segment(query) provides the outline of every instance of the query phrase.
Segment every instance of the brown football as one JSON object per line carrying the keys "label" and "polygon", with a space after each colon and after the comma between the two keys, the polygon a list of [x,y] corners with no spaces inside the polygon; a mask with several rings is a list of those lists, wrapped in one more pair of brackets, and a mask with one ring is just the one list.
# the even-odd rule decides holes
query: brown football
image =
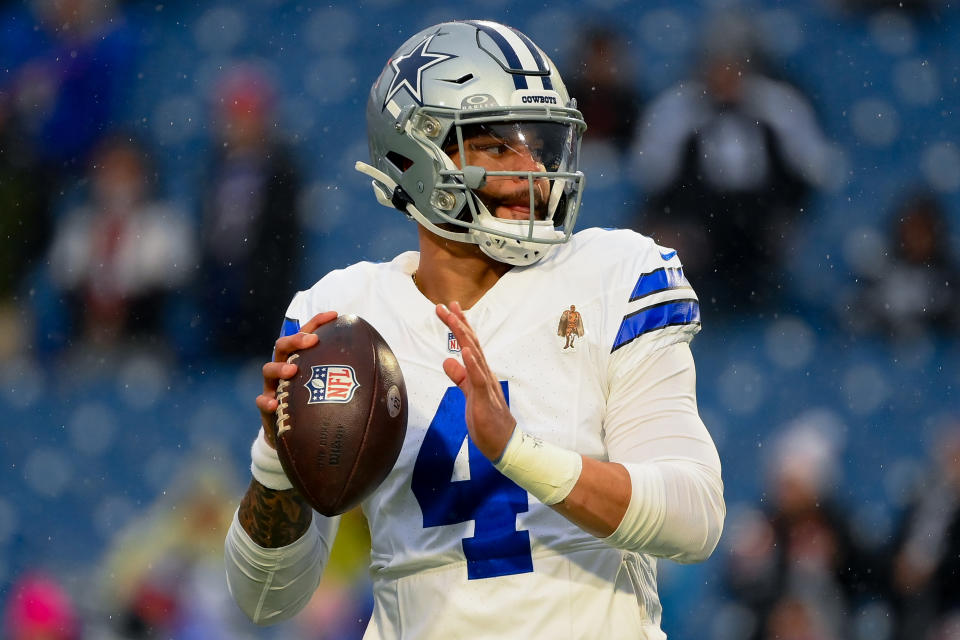
{"label": "brown football", "polygon": [[319,327],[315,332],[320,338],[315,346],[293,353],[287,361],[298,365],[298,372],[292,379],[281,382],[278,388],[277,431],[277,450],[284,471],[296,489],[313,508],[327,516],[344,513],[358,504],[379,486],[394,466],[404,441],[407,422],[407,401],[405,385],[397,359],[381,335],[359,316],[347,315]]}

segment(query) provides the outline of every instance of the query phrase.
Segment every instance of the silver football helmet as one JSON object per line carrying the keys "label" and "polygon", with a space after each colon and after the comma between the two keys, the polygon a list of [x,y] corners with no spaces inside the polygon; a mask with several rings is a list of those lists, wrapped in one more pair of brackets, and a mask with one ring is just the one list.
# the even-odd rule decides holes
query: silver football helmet
{"label": "silver football helmet", "polygon": [[585,177],[578,169],[579,144],[586,126],[551,60],[528,37],[509,27],[489,21],[442,22],[413,36],[394,53],[371,90],[367,106],[368,134],[372,166],[358,161],[355,168],[370,176],[379,203],[399,209],[442,238],[477,244],[491,258],[513,265],[529,265],[541,259],[553,245],[567,242],[574,228],[581,201]]}

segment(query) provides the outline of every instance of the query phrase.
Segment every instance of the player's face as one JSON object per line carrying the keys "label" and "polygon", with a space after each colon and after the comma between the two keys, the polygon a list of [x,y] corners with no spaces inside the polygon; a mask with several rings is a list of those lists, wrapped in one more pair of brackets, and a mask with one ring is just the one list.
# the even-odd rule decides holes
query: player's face
{"label": "player's face", "polygon": [[[550,124],[541,123],[537,125],[516,123],[512,124],[483,124],[464,127],[463,154],[456,144],[447,150],[456,165],[462,168],[469,165],[482,167],[488,171],[537,172],[556,170],[563,152],[543,134],[562,137],[565,128],[549,130]],[[529,219],[531,203],[531,177],[523,175],[509,176],[488,176],[484,186],[474,191],[494,216],[509,219]],[[533,177],[532,181],[534,214],[537,219],[545,219],[550,183],[546,177]]]}

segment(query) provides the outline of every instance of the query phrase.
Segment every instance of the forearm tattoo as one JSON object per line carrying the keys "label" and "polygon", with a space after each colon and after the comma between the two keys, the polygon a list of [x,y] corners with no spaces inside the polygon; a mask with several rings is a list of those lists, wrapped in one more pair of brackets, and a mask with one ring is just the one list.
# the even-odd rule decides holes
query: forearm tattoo
{"label": "forearm tattoo", "polygon": [[238,513],[239,522],[254,542],[263,547],[274,548],[285,546],[299,539],[309,527],[312,517],[312,509],[295,490],[276,491],[265,487],[253,479],[241,502]]}

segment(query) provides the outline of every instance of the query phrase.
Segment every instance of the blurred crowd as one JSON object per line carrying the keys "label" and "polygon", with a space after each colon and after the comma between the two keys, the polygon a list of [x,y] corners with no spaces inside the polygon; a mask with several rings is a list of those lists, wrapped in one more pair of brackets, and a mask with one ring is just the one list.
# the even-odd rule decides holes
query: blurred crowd
{"label": "blurred crowd", "polygon": [[[324,211],[302,211],[309,163],[279,127],[283,86],[255,59],[221,65],[205,93],[206,158],[186,201],[169,195],[161,148],[123,108],[136,86],[139,61],[150,42],[127,17],[131,4],[104,0],[32,0],[23,6],[0,8],[0,332],[0,363],[18,358],[52,358],[92,374],[135,352],[180,367],[213,358],[226,367],[268,356],[290,294],[321,275],[306,269],[304,216],[323,216]],[[614,21],[580,25],[566,77],[588,124],[583,158],[612,158],[621,167],[628,192],[622,218],[678,253],[711,321],[722,324],[746,317],[772,317],[798,299],[794,268],[809,228],[824,223],[817,199],[842,181],[843,153],[820,114],[816,92],[791,79],[745,15],[725,14],[705,22],[693,61],[678,83],[648,96],[637,81],[643,62],[631,55],[630,35]],[[844,448],[842,420],[827,411],[811,411],[772,436],[761,502],[732,508],[722,549],[717,639],[960,639],[960,412],[943,421],[926,464],[906,482],[888,537],[866,535],[842,493]],[[10,577],[3,601],[3,636],[12,640],[261,637],[242,620],[222,589],[221,543],[238,494],[237,480],[200,465],[186,465],[171,490],[124,528],[94,567],[90,593],[66,588],[53,567],[43,565]],[[828,329],[855,339],[955,341],[960,324],[955,212],[941,184],[909,179],[851,249],[845,285],[826,308]],[[364,522],[355,512],[345,519],[332,566],[313,603],[283,638],[358,638],[367,615]],[[936,0],[908,3],[832,0],[824,5],[864,15],[889,6],[923,15],[945,10]]]}
{"label": "blurred crowd", "polygon": [[298,282],[302,241],[297,210],[301,179],[289,144],[276,135],[275,86],[269,75],[255,64],[238,64],[222,71],[208,95],[210,140],[206,173],[194,185],[197,204],[193,212],[163,197],[164,179],[152,160],[157,152],[123,117],[141,43],[114,2],[34,0],[27,11],[9,15],[3,57],[14,62],[0,92],[0,178],[4,261],[2,299],[5,353],[20,347],[70,357],[143,349],[161,357],[188,358],[213,354],[242,358],[268,354],[281,312]]}
{"label": "blurred crowd", "polygon": [[902,488],[901,518],[885,538],[872,533],[842,499],[842,427],[834,414],[813,409],[775,435],[766,475],[763,504],[732,509],[727,525],[724,583],[726,597],[719,616],[725,623],[717,638],[824,640],[851,638],[930,639],[943,640],[960,637],[960,592],[957,588],[960,565],[960,420],[944,422],[932,442],[928,467],[913,472]]}

